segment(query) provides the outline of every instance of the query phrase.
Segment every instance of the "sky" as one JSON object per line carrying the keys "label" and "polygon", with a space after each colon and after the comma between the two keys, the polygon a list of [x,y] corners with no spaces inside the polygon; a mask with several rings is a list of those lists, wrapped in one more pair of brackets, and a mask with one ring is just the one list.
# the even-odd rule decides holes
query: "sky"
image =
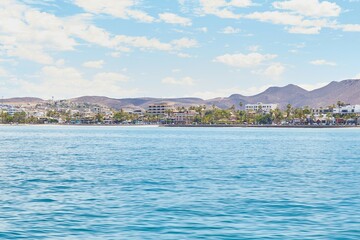
{"label": "sky", "polygon": [[33,97],[62,99],[83,96],[106,96],[116,98],[139,97],[198,97],[206,99],[228,96],[232,94],[254,95],[271,86],[284,86],[288,84],[296,84],[309,90],[324,86],[332,81],[360,78],[360,0],[284,0],[137,0],[0,0],[0,97]]}

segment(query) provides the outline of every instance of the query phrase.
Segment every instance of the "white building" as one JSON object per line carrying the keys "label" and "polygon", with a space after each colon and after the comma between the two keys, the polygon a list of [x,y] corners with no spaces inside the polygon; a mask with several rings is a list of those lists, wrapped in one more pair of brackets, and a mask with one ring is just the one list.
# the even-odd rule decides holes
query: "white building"
{"label": "white building", "polygon": [[24,109],[16,107],[9,105],[0,105],[0,112],[5,112],[11,116],[12,116],[16,113],[20,113],[24,111]]}
{"label": "white building", "polygon": [[359,114],[360,112],[360,105],[345,105],[347,106],[338,107],[333,109],[333,113],[336,114],[340,113],[341,114],[348,114],[352,113]]}
{"label": "white building", "polygon": [[260,111],[264,113],[270,113],[271,110],[274,110],[278,108],[280,106],[277,104],[268,104],[259,102],[256,104],[246,104],[245,106],[245,110],[251,112],[256,112]]}

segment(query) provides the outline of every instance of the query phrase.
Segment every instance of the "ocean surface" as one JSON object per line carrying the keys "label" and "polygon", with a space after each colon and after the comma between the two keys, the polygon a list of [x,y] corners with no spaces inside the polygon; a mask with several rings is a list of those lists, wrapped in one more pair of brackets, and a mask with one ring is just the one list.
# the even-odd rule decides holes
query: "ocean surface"
{"label": "ocean surface", "polygon": [[0,239],[202,239],[360,239],[360,129],[283,129],[229,128],[166,128],[144,127],[8,126],[0,126]]}

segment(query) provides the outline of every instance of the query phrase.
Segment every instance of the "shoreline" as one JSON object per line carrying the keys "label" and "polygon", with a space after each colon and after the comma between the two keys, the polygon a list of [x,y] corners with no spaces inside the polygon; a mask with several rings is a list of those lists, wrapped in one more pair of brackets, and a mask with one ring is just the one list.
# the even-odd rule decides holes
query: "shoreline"
{"label": "shoreline", "polygon": [[120,125],[110,124],[106,125],[106,124],[101,125],[97,124],[0,124],[0,127],[4,126],[15,127],[17,126],[22,127],[28,127],[32,126],[41,127],[67,127],[65,126],[72,127],[121,127],[130,128],[134,127],[151,128],[161,127],[162,128],[314,128],[327,129],[350,128],[360,128],[360,125],[253,125],[233,124],[229,125],[221,124],[209,124],[187,125],[160,124],[136,125]]}
{"label": "shoreline", "polygon": [[206,124],[202,125],[172,125],[168,124],[166,125],[160,125],[160,127],[168,127],[177,128],[175,127],[182,128],[188,127],[193,128],[191,127],[200,128],[204,128],[208,127],[213,128],[360,128],[360,126],[358,125],[249,125],[235,124],[231,125],[215,124],[210,125]]}
{"label": "shoreline", "polygon": [[103,125],[95,124],[0,124],[0,127],[5,126],[14,127],[18,126],[21,127],[28,127],[32,126],[41,127],[82,127],[125,127],[136,127],[153,128],[161,126],[158,124],[140,125],[118,125],[112,124],[114,125],[106,124],[101,124]]}

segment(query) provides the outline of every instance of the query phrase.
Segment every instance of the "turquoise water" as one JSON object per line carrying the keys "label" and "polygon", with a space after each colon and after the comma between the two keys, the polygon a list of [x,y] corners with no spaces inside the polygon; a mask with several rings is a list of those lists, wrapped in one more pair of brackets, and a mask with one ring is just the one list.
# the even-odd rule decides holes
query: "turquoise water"
{"label": "turquoise water", "polygon": [[230,128],[178,128],[104,127],[54,127],[0,126],[0,239],[15,239],[19,238],[34,239],[360,239],[360,129],[252,129]]}

